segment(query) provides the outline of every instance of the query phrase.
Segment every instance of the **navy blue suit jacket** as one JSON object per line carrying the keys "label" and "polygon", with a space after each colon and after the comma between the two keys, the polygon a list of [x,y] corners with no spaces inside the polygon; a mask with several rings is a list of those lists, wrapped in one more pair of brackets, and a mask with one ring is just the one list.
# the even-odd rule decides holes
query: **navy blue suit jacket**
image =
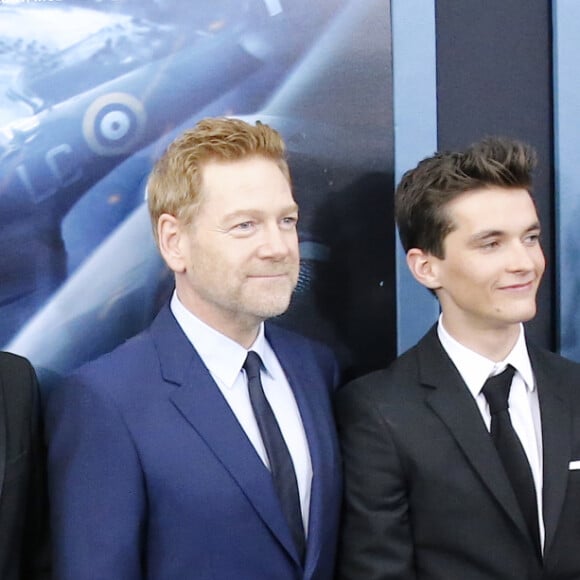
{"label": "navy blue suit jacket", "polygon": [[304,565],[300,563],[269,474],[204,365],[166,306],[149,329],[109,354],[87,365],[49,395],[46,411],[46,425],[49,448],[49,482],[56,577],[60,580],[187,580],[332,579],[341,491],[339,454],[329,400],[339,378],[333,354],[323,346],[274,326],[266,326],[266,334],[286,373],[297,400],[309,444],[313,467],[313,477],[307,549]]}

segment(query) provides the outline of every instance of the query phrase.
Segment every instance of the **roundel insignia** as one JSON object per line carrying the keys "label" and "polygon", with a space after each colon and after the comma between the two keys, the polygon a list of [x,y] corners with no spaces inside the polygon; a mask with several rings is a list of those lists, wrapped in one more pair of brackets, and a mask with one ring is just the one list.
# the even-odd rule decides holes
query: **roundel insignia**
{"label": "roundel insignia", "polygon": [[88,145],[92,151],[100,155],[113,156],[131,152],[134,146],[142,136],[146,121],[146,112],[141,102],[135,97],[129,94],[120,92],[106,94],[99,97],[89,106],[84,116],[82,126],[83,134]]}

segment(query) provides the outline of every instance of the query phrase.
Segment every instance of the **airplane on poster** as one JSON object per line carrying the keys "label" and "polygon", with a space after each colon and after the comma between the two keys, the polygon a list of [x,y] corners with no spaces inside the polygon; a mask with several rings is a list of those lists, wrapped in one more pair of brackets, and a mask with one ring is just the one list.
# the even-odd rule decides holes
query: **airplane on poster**
{"label": "airplane on poster", "polygon": [[[0,262],[0,311],[3,321],[0,337],[21,321],[18,316],[26,316],[26,309],[39,305],[62,283],[67,273],[66,255],[61,232],[61,222],[83,194],[137,150],[154,141],[223,93],[230,90],[258,69],[261,63],[233,40],[216,42],[212,39],[195,51],[186,50],[149,64],[0,129],[0,237],[4,244]],[[216,68],[206,66],[209,59]]]}
{"label": "airplane on poster", "polygon": [[[4,247],[0,260],[0,311],[3,321],[0,331],[0,340],[4,345],[67,279],[71,273],[64,222],[73,221],[77,206],[83,206],[92,189],[143,148],[160,142],[178,126],[215,102],[229,103],[228,108],[251,109],[268,97],[344,2],[340,0],[325,0],[314,8],[305,0],[289,2],[277,0],[217,0],[209,11],[174,8],[174,20],[183,17],[172,48],[177,50],[157,59],[160,53],[142,51],[127,69],[111,68],[111,62],[123,65],[126,55],[113,41],[107,49],[105,40],[113,38],[110,27],[103,26],[100,33],[91,32],[88,38],[68,45],[52,62],[60,63],[51,74],[22,76],[12,88],[11,97],[34,105],[31,115],[22,116],[0,128],[0,234]],[[96,230],[95,244],[100,243],[142,199],[139,187],[124,190],[122,202],[108,205],[119,213],[113,224],[102,214],[90,213],[82,229]],[[94,61],[96,38],[103,40],[109,60]],[[99,83],[78,81],[83,61]],[[8,7],[25,18],[27,4]],[[148,36],[151,30],[135,24],[132,35],[145,31]],[[185,42],[181,36],[188,29],[193,37]],[[65,93],[68,82],[70,97],[59,100]],[[94,248],[87,247],[85,258]],[[302,19],[308,9],[309,19]],[[110,73],[113,77],[100,83]]]}
{"label": "airplane on poster", "polygon": [[[383,312],[394,302],[389,281],[393,275],[394,238],[390,206],[393,177],[387,166],[393,154],[387,137],[392,123],[388,52],[378,57],[375,46],[388,38],[388,21],[381,18],[384,2],[373,0],[362,5],[353,1],[333,19],[295,68],[283,75],[263,103],[252,94],[263,70],[259,70],[187,119],[182,124],[128,158],[89,191],[87,198],[107,190],[115,174],[133,176],[127,188],[144,196],[143,183],[152,162],[174,136],[203,116],[227,113],[250,121],[261,120],[280,130],[287,143],[295,193],[301,209],[300,234],[301,265],[299,282],[290,313],[280,321],[287,326],[299,328],[308,320],[319,338],[326,339],[348,358],[350,349],[364,350],[370,341],[389,347],[391,318]],[[172,277],[156,251],[145,203],[140,202],[95,249],[45,305],[8,344],[8,349],[28,356],[41,371],[63,373],[108,350],[146,326],[172,290]],[[71,231],[81,230],[92,211],[90,205]],[[368,259],[372,252],[382,252],[380,261]],[[352,39],[358,41],[356,55],[352,50]],[[324,308],[338,310],[327,317]],[[52,338],[49,345],[44,337],[49,331]]]}

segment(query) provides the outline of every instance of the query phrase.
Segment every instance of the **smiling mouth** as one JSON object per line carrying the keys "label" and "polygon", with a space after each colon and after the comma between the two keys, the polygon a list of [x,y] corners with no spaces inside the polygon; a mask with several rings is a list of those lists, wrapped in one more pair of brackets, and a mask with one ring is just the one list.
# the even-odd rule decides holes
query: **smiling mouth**
{"label": "smiling mouth", "polygon": [[504,286],[500,288],[501,290],[510,291],[524,291],[528,290],[533,289],[535,284],[535,280],[530,280],[530,281],[523,283],[516,284]]}

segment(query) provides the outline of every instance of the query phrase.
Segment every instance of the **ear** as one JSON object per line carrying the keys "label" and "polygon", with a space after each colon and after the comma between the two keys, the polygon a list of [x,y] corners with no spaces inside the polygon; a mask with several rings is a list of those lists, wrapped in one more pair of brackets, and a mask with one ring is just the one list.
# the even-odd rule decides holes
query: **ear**
{"label": "ear", "polygon": [[187,234],[183,225],[178,218],[169,214],[165,213],[159,217],[157,224],[157,230],[159,249],[164,260],[170,269],[177,274],[185,271],[187,262],[185,253],[186,249]]}
{"label": "ear", "polygon": [[440,259],[417,248],[412,248],[407,253],[406,257],[408,266],[413,276],[417,281],[428,289],[435,290],[441,287],[438,278],[438,263]]}

